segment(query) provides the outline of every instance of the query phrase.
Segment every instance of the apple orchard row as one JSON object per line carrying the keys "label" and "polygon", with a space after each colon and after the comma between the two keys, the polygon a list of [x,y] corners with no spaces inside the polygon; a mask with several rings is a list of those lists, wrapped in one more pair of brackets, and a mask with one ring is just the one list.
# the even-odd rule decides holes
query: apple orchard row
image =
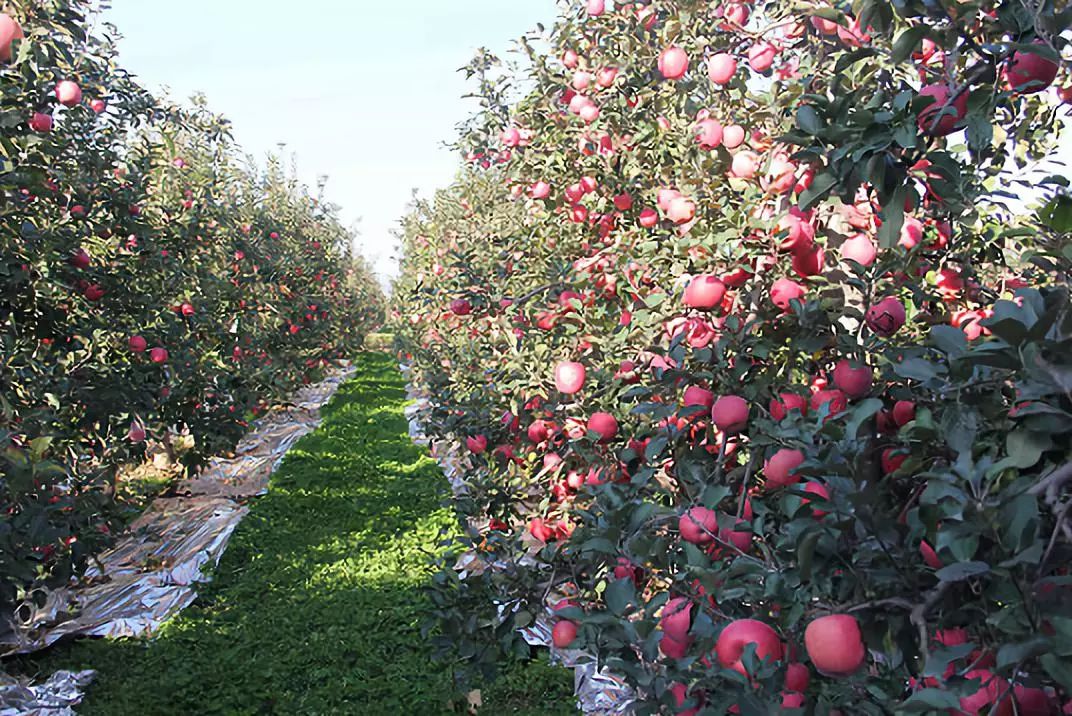
{"label": "apple orchard row", "polygon": [[618,3],[571,3],[544,33],[523,38],[521,70],[482,51],[466,69],[481,100],[457,143],[466,165],[458,180],[405,218],[405,253],[392,316],[402,357],[430,404],[421,417],[428,434],[452,443],[466,471],[453,503],[464,530],[435,580],[436,649],[470,685],[492,676],[501,657],[527,649],[517,632],[551,609],[555,647],[584,649],[637,690],[639,714],[867,713],[1055,714],[1072,707],[1072,615],[1067,598],[1072,541],[1066,485],[1072,481],[1068,205],[1054,151],[1070,95],[1067,13],[1025,2],[829,3],[663,1]]}
{"label": "apple orchard row", "polygon": [[158,100],[137,85],[118,64],[111,38],[92,34],[92,4],[81,0],[9,3],[0,17],[0,189],[3,193],[0,286],[4,347],[1,431],[5,445],[0,490],[0,608],[2,622],[26,620],[51,587],[66,583],[125,520],[123,471],[144,461],[147,445],[158,445],[191,470],[234,444],[248,429],[247,421],[296,388],[319,377],[332,360],[350,357],[383,315],[383,299],[368,267],[350,252],[351,237],[335,218],[334,209],[308,193],[273,160],[265,170],[252,169],[229,137],[227,123],[207,110],[200,99],[185,109]]}

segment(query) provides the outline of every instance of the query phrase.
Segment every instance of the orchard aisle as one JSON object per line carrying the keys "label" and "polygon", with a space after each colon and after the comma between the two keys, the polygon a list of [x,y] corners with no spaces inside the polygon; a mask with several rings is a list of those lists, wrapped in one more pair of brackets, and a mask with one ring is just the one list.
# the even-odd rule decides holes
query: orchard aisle
{"label": "orchard aisle", "polygon": [[[412,444],[403,412],[406,401],[403,380],[389,356],[369,353],[355,360],[358,372],[323,410],[323,425],[296,445],[272,479],[269,494],[257,501],[238,529],[211,583],[196,604],[166,626],[155,641],[85,641],[63,648],[27,669],[95,668],[99,673],[80,714],[300,713],[421,714],[449,713],[451,675],[432,660],[419,628],[426,603],[422,588],[430,573],[428,559],[452,518],[439,504],[446,482],[425,450]],[[496,689],[486,692],[484,713],[545,715],[572,712],[572,680],[570,671],[537,663],[512,667]]]}

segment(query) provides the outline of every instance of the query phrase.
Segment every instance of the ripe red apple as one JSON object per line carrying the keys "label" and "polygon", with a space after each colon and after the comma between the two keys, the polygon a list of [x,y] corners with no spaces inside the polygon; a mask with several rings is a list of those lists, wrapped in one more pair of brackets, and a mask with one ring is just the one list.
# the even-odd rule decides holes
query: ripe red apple
{"label": "ripe red apple", "polygon": [[147,343],[145,339],[137,334],[128,338],[128,345],[131,351],[135,353],[141,353],[145,351],[147,347]]}
{"label": "ripe red apple", "polygon": [[472,309],[470,302],[462,297],[451,301],[450,306],[451,312],[459,316],[469,315],[471,313]]}
{"label": "ripe red apple", "polygon": [[12,44],[15,39],[23,39],[24,35],[23,31],[19,23],[13,18],[5,13],[0,13],[0,62],[9,62],[12,58]]}
{"label": "ripe red apple", "polygon": [[743,150],[734,154],[731,162],[730,175],[735,178],[748,179],[755,177],[759,166],[759,158],[755,153],[747,150]]}
{"label": "ripe red apple", "polygon": [[693,277],[684,292],[683,300],[687,307],[699,310],[710,310],[718,306],[722,301],[726,292],[726,286],[719,277],[713,274],[702,274]]}
{"label": "ripe red apple", "polygon": [[712,150],[720,146],[723,140],[723,127],[718,121],[712,118],[706,118],[697,123],[696,130],[697,143],[705,150]]}
{"label": "ripe red apple", "polygon": [[712,409],[712,420],[717,427],[726,434],[732,434],[740,432],[747,424],[749,415],[749,407],[747,401],[737,395],[728,395],[718,398]]}
{"label": "ripe red apple", "polygon": [[488,440],[486,436],[482,435],[477,435],[475,436],[466,436],[466,442],[467,448],[474,454],[482,454],[486,451],[488,444]]}
{"label": "ripe red apple", "polygon": [[799,482],[801,478],[793,473],[805,459],[805,455],[800,450],[784,448],[779,450],[767,460],[764,466],[764,474],[766,478],[765,487],[769,489],[776,489],[785,487]]}
{"label": "ripe red apple", "polygon": [[844,241],[840,249],[840,253],[843,260],[851,260],[855,261],[863,266],[868,267],[874,263],[877,255],[877,248],[870,238],[865,234],[858,234]]}
{"label": "ripe red apple", "polygon": [[791,264],[793,269],[800,277],[805,278],[822,274],[825,262],[825,253],[822,247],[818,244],[813,244],[809,246],[799,249],[793,253]]}
{"label": "ripe red apple", "polygon": [[791,663],[787,666],[784,684],[784,688],[789,691],[802,693],[806,691],[810,681],[810,673],[806,665],[799,663]]}
{"label": "ripe red apple", "polygon": [[[676,706],[675,716],[697,716],[704,702],[704,692],[700,692],[692,695],[688,694],[686,685],[677,681],[671,686],[670,690]],[[682,708],[691,698],[699,702],[697,706],[687,709]]]}
{"label": "ripe red apple", "polygon": [[563,649],[567,648],[575,641],[578,629],[576,624],[569,620],[558,620],[552,628],[552,640],[553,644],[556,648]]}
{"label": "ripe red apple", "polygon": [[774,419],[778,421],[782,420],[793,410],[797,410],[806,415],[808,408],[808,398],[792,393],[784,392],[779,394],[776,398],[772,398],[769,404],[769,411]]}
{"label": "ripe red apple", "polygon": [[897,472],[908,457],[908,454],[896,448],[891,447],[883,450],[881,457],[881,465],[883,472],[887,476]]}
{"label": "ripe red apple", "polygon": [[773,63],[778,51],[774,45],[765,41],[759,41],[752,45],[748,51],[748,57],[749,63],[753,70],[760,73],[764,73],[768,71]]}
{"label": "ripe red apple", "polygon": [[541,181],[537,181],[530,186],[530,196],[535,199],[547,199],[550,195],[551,187],[547,182]]}
{"label": "ripe red apple", "polygon": [[684,392],[683,401],[685,406],[703,406],[707,408],[713,407],[715,399],[714,393],[699,386],[689,386]]}
{"label": "ripe red apple", "polygon": [[102,114],[106,110],[107,106],[105,101],[101,99],[95,99],[90,102],[90,107],[92,111],[96,114]]}
{"label": "ripe red apple", "polygon": [[597,434],[599,443],[608,443],[616,437],[618,430],[618,422],[614,416],[605,412],[595,412],[588,418],[587,427],[588,432]]}
{"label": "ripe red apple", "polygon": [[776,631],[766,623],[753,619],[738,619],[727,625],[719,635],[714,649],[719,662],[723,667],[730,668],[744,675],[749,675],[741,661],[743,653],[749,644],[755,644],[755,655],[757,659],[782,660],[784,651],[782,642]]}
{"label": "ripe red apple", "polygon": [[679,517],[678,528],[682,539],[693,544],[707,544],[713,541],[713,535],[718,534],[718,524],[717,515],[714,511],[702,506],[696,506],[688,509]]}
{"label": "ripe red apple", "polygon": [[1004,75],[1011,88],[1016,91],[1025,94],[1035,93],[1044,90],[1052,84],[1057,74],[1059,68],[1058,64],[1040,54],[1021,50],[1017,50],[1012,56],[1004,70]]}
{"label": "ripe red apple", "polygon": [[864,365],[857,367],[847,359],[842,359],[835,367],[833,371],[833,380],[836,387],[840,389],[850,398],[858,399],[868,395],[871,391],[873,379],[872,369],[868,366]]}
{"label": "ripe red apple", "polygon": [[82,99],[82,91],[80,87],[76,82],[69,80],[64,80],[56,84],[54,92],[60,104],[69,107],[73,107],[81,103]]}
{"label": "ripe red apple", "polygon": [[789,310],[791,307],[791,301],[802,299],[806,292],[806,287],[788,278],[782,278],[775,281],[771,289],[770,294],[772,302],[779,308],[783,310]]}
{"label": "ripe red apple", "polygon": [[832,677],[841,677],[850,675],[855,672],[864,664],[867,654],[857,619],[851,615],[837,614],[817,618],[810,622],[805,631],[805,648],[813,664],[819,672]]}
{"label": "ripe red apple", "polygon": [[1058,712],[1046,692],[1042,689],[1017,684],[1014,688],[1014,695],[1017,707],[1017,713],[1021,716],[1052,716]]}
{"label": "ripe red apple", "polygon": [[96,302],[102,299],[105,294],[104,290],[99,284],[90,284],[84,289],[83,294],[86,299],[92,302]]}
{"label": "ripe red apple", "polygon": [[935,136],[945,136],[955,131],[958,125],[965,117],[967,113],[967,92],[962,92],[953,100],[949,107],[945,107],[955,91],[945,84],[930,84],[923,87],[920,91],[919,96],[933,100],[921,110],[917,118],[917,123],[919,130],[922,134],[931,134]]}
{"label": "ripe red apple", "polygon": [[131,442],[136,443],[140,443],[144,441],[146,437],[145,427],[135,420],[132,420],[126,437]]}
{"label": "ripe red apple", "polygon": [[168,352],[165,348],[159,347],[155,347],[150,350],[150,359],[155,363],[162,364],[168,360]]}
{"label": "ripe red apple", "polygon": [[[829,492],[826,486],[821,482],[812,480],[806,483],[803,488],[804,492],[814,495],[824,501],[829,501]],[[814,506],[811,508],[813,518],[819,521],[829,513],[825,510]],[[807,498],[802,498],[801,506],[811,504],[811,500]]]}
{"label": "ripe red apple", "polygon": [[1011,716],[1013,709],[1012,699],[1009,693],[1009,684],[1007,680],[985,668],[977,668],[968,671],[964,676],[967,680],[978,680],[980,684],[977,690],[973,693],[960,699],[960,710],[963,715],[974,716],[978,714],[990,714],[993,706],[1001,698],[1002,702],[996,712],[1000,716]]}
{"label": "ripe red apple", "polygon": [[545,543],[555,538],[555,530],[553,526],[549,525],[541,518],[533,518],[529,523],[527,528],[530,534],[536,539]]}
{"label": "ripe red apple", "polygon": [[674,80],[682,78],[688,69],[689,61],[688,57],[684,50],[674,45],[663,50],[658,59],[658,68],[663,77],[667,79]]}
{"label": "ripe red apple", "polygon": [[732,124],[723,128],[722,141],[723,146],[727,149],[734,149],[738,147],[743,143],[745,136],[745,132],[744,128],[736,124]]}
{"label": "ripe red apple", "polygon": [[730,53],[717,53],[708,60],[708,72],[710,80],[714,83],[720,85],[726,85],[731,81],[737,70],[737,61]]}
{"label": "ripe red apple", "polygon": [[624,192],[615,196],[613,201],[616,208],[620,211],[627,211],[632,208],[634,201],[632,196],[628,192]]}
{"label": "ripe red apple", "polygon": [[906,312],[903,303],[897,298],[893,296],[887,296],[871,306],[867,311],[865,317],[866,323],[873,332],[882,337],[890,337],[902,327],[906,320]]}
{"label": "ripe red apple", "polygon": [[589,15],[595,17],[601,16],[605,11],[605,0],[588,0],[586,9]]}
{"label": "ripe red apple", "polygon": [[580,391],[585,381],[586,375],[586,371],[585,366],[578,362],[564,361],[557,364],[555,370],[555,381],[557,389],[561,392],[567,394],[574,394]]}
{"label": "ripe red apple", "polygon": [[896,424],[901,427],[915,419],[915,405],[912,401],[902,400],[896,402],[892,411],[893,418]]}
{"label": "ripe red apple", "polygon": [[829,410],[828,415],[832,416],[844,412],[847,408],[848,400],[844,392],[839,389],[818,390],[813,394],[810,400],[810,409],[818,412],[823,405],[829,405]]}
{"label": "ripe red apple", "polygon": [[658,223],[659,217],[657,212],[653,209],[649,208],[644,208],[639,215],[638,223],[645,228],[652,228]]}
{"label": "ripe red apple", "polygon": [[82,270],[88,269],[91,263],[91,258],[88,252],[83,248],[77,248],[68,259],[68,263],[73,267]]}
{"label": "ripe red apple", "polygon": [[53,119],[51,115],[39,112],[35,112],[31,117],[29,121],[29,127],[34,131],[40,133],[46,133],[50,132],[53,126]]}
{"label": "ripe red apple", "polygon": [[945,566],[941,559],[938,556],[935,550],[925,541],[921,541],[920,546],[920,552],[923,559],[926,564],[933,569],[937,570],[942,568]]}
{"label": "ripe red apple", "polygon": [[802,708],[805,706],[806,700],[805,696],[801,693],[790,691],[783,691],[781,706],[783,710],[793,710]]}

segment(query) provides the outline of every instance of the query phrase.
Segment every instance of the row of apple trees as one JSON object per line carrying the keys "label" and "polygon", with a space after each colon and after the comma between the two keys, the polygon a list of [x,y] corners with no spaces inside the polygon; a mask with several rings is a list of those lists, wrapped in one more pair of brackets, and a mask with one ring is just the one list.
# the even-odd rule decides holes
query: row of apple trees
{"label": "row of apple trees", "polygon": [[368,265],[352,251],[353,236],[337,221],[334,208],[306,191],[278,161],[259,169],[231,142],[228,124],[198,103],[183,109],[156,100],[118,66],[112,34],[90,34],[92,4],[84,0],[28,0],[6,5],[0,19],[0,384],[0,624],[25,615],[24,607],[76,573],[114,531],[116,470],[143,458],[147,443],[166,443],[175,432],[190,435],[194,448],[181,454],[186,467],[195,468],[208,456],[229,449],[267,405],[320,376],[331,361],[350,356],[383,315],[383,299]]}
{"label": "row of apple trees", "polygon": [[417,387],[431,398],[422,418],[431,436],[456,442],[468,466],[454,505],[465,529],[434,588],[441,651],[466,678],[491,673],[502,654],[525,650],[518,632],[551,604],[556,646],[585,649],[638,690],[641,713],[1057,714],[1072,698],[1072,494],[1072,319],[1068,291],[1070,208],[1056,146],[1071,91],[1066,61],[1070,9],[1036,0],[901,0],[725,2],[674,0],[616,3],[572,3],[545,34],[522,39],[519,70],[481,53],[468,68],[482,104],[459,140],[467,161],[458,181],[407,217],[394,323]]}
{"label": "row of apple trees", "polygon": [[685,0],[615,2],[571,3],[548,31],[523,38],[518,69],[482,52],[467,69],[482,104],[459,140],[466,162],[457,182],[407,216],[394,322],[417,388],[431,399],[421,418],[432,438],[455,442],[468,467],[453,503],[464,528],[434,587],[440,652],[454,663],[462,687],[523,646],[518,632],[551,605],[556,646],[585,649],[638,690],[641,713],[1058,713],[1072,698],[1072,495],[1072,317],[1068,292],[1070,208],[1056,146],[1071,91],[1066,60],[1070,9],[1036,0],[903,0],[720,2]]}

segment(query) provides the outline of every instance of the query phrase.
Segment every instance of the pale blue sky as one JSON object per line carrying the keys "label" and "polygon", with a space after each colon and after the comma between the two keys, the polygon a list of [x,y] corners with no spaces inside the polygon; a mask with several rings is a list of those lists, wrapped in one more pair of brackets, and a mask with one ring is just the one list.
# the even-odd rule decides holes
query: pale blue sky
{"label": "pale blue sky", "polygon": [[343,219],[349,223],[361,216],[362,250],[385,275],[391,270],[392,242],[389,232],[403,213],[414,187],[426,195],[451,181],[457,158],[441,145],[454,137],[454,126],[469,114],[471,103],[460,98],[469,89],[457,71],[481,45],[503,54],[515,39],[541,22],[549,24],[556,12],[554,0],[185,0],[182,4],[163,0],[114,0],[106,16],[122,32],[121,63],[151,89],[167,87],[176,99],[203,90],[212,108],[233,121],[235,136],[247,151],[261,157],[282,142],[296,155],[301,175],[312,185],[319,174],[329,175],[328,198],[343,207]]}

